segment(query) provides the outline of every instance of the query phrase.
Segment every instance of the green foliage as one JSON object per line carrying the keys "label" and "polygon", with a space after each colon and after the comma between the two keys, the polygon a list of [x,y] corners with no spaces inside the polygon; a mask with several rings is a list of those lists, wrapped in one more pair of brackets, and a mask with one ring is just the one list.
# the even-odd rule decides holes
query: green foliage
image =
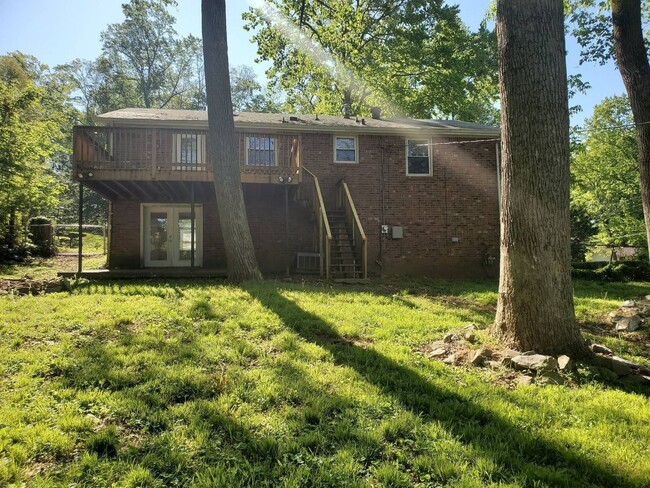
{"label": "green foliage", "polygon": [[63,189],[63,179],[58,171],[69,147],[69,129],[76,113],[66,99],[67,87],[57,75],[32,57],[18,52],[0,57],[0,240],[8,249],[19,244],[23,229],[30,217],[39,214],[51,214],[58,203],[57,199]]}
{"label": "green foliage", "polygon": [[495,33],[482,26],[477,32],[469,32],[459,18],[457,7],[449,7],[441,1],[416,0],[390,1],[363,0],[358,2],[339,0],[320,1],[274,0],[265,8],[252,8],[244,15],[247,29],[255,30],[253,37],[258,46],[259,59],[274,63],[267,73],[272,89],[286,93],[286,103],[289,110],[310,113],[341,114],[341,106],[349,106],[353,114],[369,115],[371,105],[383,106],[386,115],[406,115],[419,118],[448,117],[481,122],[494,122],[496,118],[494,103],[498,96]]}
{"label": "green foliage", "polygon": [[587,209],[572,201],[570,207],[571,229],[571,256],[573,262],[581,262],[585,261],[585,257],[591,238],[599,231]]}
{"label": "green foliage", "polygon": [[579,279],[626,282],[635,281],[650,281],[650,263],[647,261],[623,261],[604,264],[602,263],[584,263],[590,266],[573,265],[572,274],[573,277]]}
{"label": "green foliage", "polygon": [[233,107],[233,111],[238,112],[262,112],[271,113],[280,111],[280,107],[271,94],[265,91],[256,79],[256,75],[251,67],[245,65],[241,65],[230,68],[230,82]]}
{"label": "green foliage", "polygon": [[[567,12],[572,26],[572,33],[581,47],[580,57],[582,62],[596,62],[603,65],[614,58],[614,52],[611,13],[611,2],[607,0],[568,0]],[[650,20],[650,0],[641,0],[642,21],[647,24]],[[646,33],[646,41],[649,38]]]}
{"label": "green foliage", "polygon": [[[412,280],[379,281],[359,289],[315,282],[268,282],[237,287],[211,282],[174,281],[163,283],[130,280],[79,284],[72,292],[29,297],[0,297],[0,457],[0,485],[53,486],[413,486],[647,486],[650,482],[650,453],[645,449],[650,431],[650,411],[644,389],[607,384],[592,376],[582,386],[506,388],[497,382],[503,372],[449,367],[423,357],[422,346],[469,322],[486,325],[493,320],[498,291],[495,282]],[[580,321],[589,322],[592,339],[607,342],[617,355],[650,364],[647,350],[640,343],[594,335],[595,325],[624,300],[646,292],[647,284],[577,282],[576,305]],[[477,331],[478,343],[490,340],[483,331]]]}
{"label": "green foliage", "polygon": [[574,206],[583,210],[598,227],[596,243],[615,246],[629,245],[641,247],[645,246],[645,229],[640,191],[638,164],[636,159],[638,151],[631,111],[627,98],[622,95],[605,99],[602,103],[595,107],[593,115],[586,123],[584,138],[582,144],[574,148],[571,168],[573,181],[572,188],[572,198]]}
{"label": "green foliage", "polygon": [[122,5],[124,20],[120,23],[110,25],[101,33],[102,55],[94,61],[76,59],[60,68],[75,87],[75,101],[86,110],[86,123],[90,123],[95,114],[128,107],[205,109],[205,97],[201,39],[194,36],[179,37],[174,28],[176,20],[169,10],[178,4],[173,0],[132,0]]}

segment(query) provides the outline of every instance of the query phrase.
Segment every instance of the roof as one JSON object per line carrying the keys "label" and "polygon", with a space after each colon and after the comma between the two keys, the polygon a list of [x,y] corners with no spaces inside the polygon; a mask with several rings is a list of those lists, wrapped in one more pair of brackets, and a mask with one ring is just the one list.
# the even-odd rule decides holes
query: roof
{"label": "roof", "polygon": [[[482,136],[500,137],[500,128],[454,120],[432,120],[397,118],[346,118],[338,116],[240,112],[234,112],[235,127],[241,129],[269,130],[280,131],[361,133],[394,134],[434,134],[447,136],[470,137]],[[96,116],[100,124],[126,126],[168,127],[185,128],[208,128],[208,111],[165,109],[125,108]]]}

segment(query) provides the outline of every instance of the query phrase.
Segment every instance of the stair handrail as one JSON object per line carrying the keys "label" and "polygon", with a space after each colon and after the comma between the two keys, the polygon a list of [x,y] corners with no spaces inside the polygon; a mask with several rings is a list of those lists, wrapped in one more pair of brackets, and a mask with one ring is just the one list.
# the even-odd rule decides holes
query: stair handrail
{"label": "stair handrail", "polygon": [[343,178],[340,183],[345,198],[340,198],[340,204],[345,207],[346,215],[348,217],[348,221],[352,221],[352,238],[355,249],[361,248],[363,278],[367,280],[367,239],[360,220],[353,200],[348,186],[345,180]]}
{"label": "stair handrail", "polygon": [[[332,235],[319,181],[316,175],[310,171],[303,165],[302,170],[310,175],[314,181],[314,188],[316,195],[316,200],[313,205],[318,206],[317,212],[319,216],[319,252],[321,257],[320,262],[320,272],[321,276],[325,273],[326,279],[330,279],[330,272],[331,264],[330,251],[332,240]],[[325,232],[323,235],[323,229]]]}

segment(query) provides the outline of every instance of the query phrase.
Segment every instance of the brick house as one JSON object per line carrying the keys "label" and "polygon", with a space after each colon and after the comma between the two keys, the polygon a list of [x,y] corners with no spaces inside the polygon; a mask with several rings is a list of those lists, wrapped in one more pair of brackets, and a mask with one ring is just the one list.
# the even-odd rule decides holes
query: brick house
{"label": "brick house", "polygon": [[[333,278],[360,278],[365,276],[406,274],[453,277],[498,276],[499,222],[497,173],[499,129],[457,121],[334,117],[330,116],[235,113],[235,125],[239,142],[239,161],[245,201],[256,254],[263,273],[318,272]],[[135,109],[122,109],[99,116],[100,127],[74,127],[73,167],[76,179],[110,200],[109,269],[173,268],[198,269],[225,269],[225,254],[212,182],[213,174],[207,143],[207,113],[202,111]]]}

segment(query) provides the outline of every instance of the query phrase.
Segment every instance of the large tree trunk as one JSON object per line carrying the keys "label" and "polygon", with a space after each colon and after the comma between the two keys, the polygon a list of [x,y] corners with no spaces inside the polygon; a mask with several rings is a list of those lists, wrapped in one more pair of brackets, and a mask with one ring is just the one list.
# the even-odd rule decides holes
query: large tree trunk
{"label": "large tree trunk", "polygon": [[564,353],[577,357],[587,356],[588,352],[575,321],[570,270],[569,155],[569,121],[562,0],[497,0],[497,26],[500,84],[502,109],[502,167],[501,262],[498,306],[493,332],[507,345],[523,351],[532,350],[548,354]]}
{"label": "large tree trunk", "polygon": [[647,239],[650,253],[650,68],[643,33],[641,15],[641,0],[612,0],[612,17],[616,60],[629,98],[636,127],[639,151],[638,159],[640,172],[640,182]]}
{"label": "large tree trunk", "polygon": [[213,160],[214,184],[226,254],[229,279],[234,281],[251,280],[260,280],[261,276],[256,259],[246,213],[241,183],[231,98],[228,61],[225,0],[202,0],[202,29],[206,88],[209,124],[208,148]]}

